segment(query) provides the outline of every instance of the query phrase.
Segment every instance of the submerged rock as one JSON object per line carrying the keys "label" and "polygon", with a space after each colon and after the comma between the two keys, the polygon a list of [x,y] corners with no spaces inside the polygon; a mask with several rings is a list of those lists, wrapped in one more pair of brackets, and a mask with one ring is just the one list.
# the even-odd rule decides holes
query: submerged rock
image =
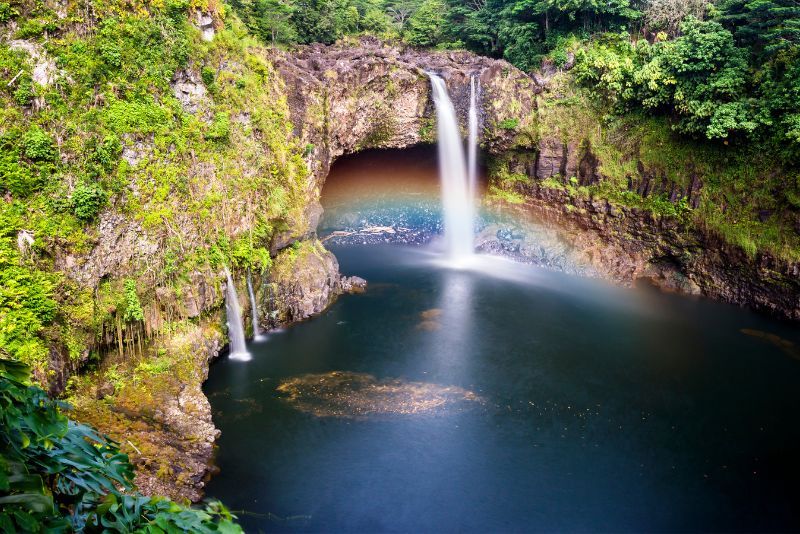
{"label": "submerged rock", "polygon": [[794,343],[775,334],[759,330],[747,328],[740,329],[740,332],[746,335],[760,339],[770,343],[778,348],[791,357],[800,360],[800,348]]}
{"label": "submerged rock", "polygon": [[284,380],[277,388],[284,400],[294,408],[318,417],[361,418],[385,415],[432,415],[465,408],[484,401],[473,392],[456,386],[445,386],[431,383],[406,381],[399,379],[379,379],[369,374],[338,371],[322,374],[309,374]]}

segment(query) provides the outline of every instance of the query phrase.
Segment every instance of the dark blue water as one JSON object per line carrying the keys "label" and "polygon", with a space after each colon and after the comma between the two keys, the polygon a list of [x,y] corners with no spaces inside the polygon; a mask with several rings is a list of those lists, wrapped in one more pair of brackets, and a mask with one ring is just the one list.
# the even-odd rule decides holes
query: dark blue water
{"label": "dark blue water", "polygon": [[[217,459],[221,471],[208,484],[208,494],[230,505],[248,531],[408,532],[457,531],[735,531],[800,529],[799,485],[800,336],[796,327],[723,304],[638,290],[626,290],[529,266],[491,263],[485,272],[444,268],[419,249],[387,245],[334,248],[343,273],[365,277],[371,285],[365,294],[345,296],[320,317],[269,336],[267,342],[251,345],[252,362],[221,360],[213,365],[206,387],[221,434]],[[298,409],[275,389],[285,378],[334,371],[348,371],[439,386],[457,386],[478,394],[484,402],[418,414],[379,413],[360,417],[319,417]],[[354,392],[343,386],[344,399]]]}

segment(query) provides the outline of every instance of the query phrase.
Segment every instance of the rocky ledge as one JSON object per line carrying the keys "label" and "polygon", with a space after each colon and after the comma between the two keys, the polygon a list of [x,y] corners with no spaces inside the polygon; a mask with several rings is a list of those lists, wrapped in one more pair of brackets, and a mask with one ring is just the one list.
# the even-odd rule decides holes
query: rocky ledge
{"label": "rocky ledge", "polygon": [[592,267],[601,276],[623,285],[632,285],[640,281],[646,281],[664,290],[688,294],[701,295],[795,320],[800,320],[800,263],[784,261],[762,252],[752,257],[714,233],[693,223],[670,217],[661,217],[647,210],[613,205],[604,199],[570,194],[569,190],[548,187],[535,180],[516,184],[516,191],[525,197],[524,205],[511,206],[529,217],[533,216],[556,227],[564,240],[571,244],[573,258]]}

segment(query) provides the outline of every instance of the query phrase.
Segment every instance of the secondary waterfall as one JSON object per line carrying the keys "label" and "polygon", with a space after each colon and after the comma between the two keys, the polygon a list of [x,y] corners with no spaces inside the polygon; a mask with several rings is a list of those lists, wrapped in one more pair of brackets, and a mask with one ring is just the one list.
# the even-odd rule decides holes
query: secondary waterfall
{"label": "secondary waterfall", "polygon": [[230,273],[227,267],[224,268],[227,280],[226,309],[228,332],[230,343],[230,358],[237,360],[246,361],[251,359],[250,353],[246,349],[245,338],[237,292]]}
{"label": "secondary waterfall", "polygon": [[442,186],[442,195],[445,247],[447,255],[452,259],[461,259],[473,255],[474,225],[474,200],[471,194],[462,141],[454,107],[449,97],[444,80],[435,74],[428,73],[431,80],[437,119],[439,173]]}
{"label": "secondary waterfall", "polygon": [[258,311],[251,278],[251,273],[248,269],[247,278],[247,284],[251,308],[251,315],[253,331],[253,340],[261,340],[262,338],[260,331],[258,317]]}
{"label": "secondary waterfall", "polygon": [[468,119],[468,172],[470,197],[474,203],[477,189],[477,150],[478,128],[477,97],[477,91],[479,90],[478,83],[475,76],[471,76],[470,103]]}

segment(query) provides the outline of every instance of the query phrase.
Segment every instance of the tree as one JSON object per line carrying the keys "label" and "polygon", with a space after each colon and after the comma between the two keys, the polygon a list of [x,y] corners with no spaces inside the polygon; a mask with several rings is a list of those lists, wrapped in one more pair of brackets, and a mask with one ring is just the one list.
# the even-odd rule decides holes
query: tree
{"label": "tree", "polygon": [[334,20],[334,31],[337,39],[341,36],[358,32],[360,24],[361,17],[357,7],[349,0],[334,0],[333,6]]}
{"label": "tree", "polygon": [[398,0],[389,3],[386,8],[386,12],[397,29],[402,32],[408,19],[417,7],[417,3],[409,0]]}
{"label": "tree", "polygon": [[692,16],[699,20],[703,19],[708,7],[708,0],[648,0],[643,10],[645,20],[650,26],[652,30],[662,30],[666,31],[668,35],[673,36],[677,35],[679,31],[680,25],[687,17]]}
{"label": "tree", "polygon": [[268,39],[273,45],[277,43],[289,43],[294,42],[297,38],[297,32],[292,22],[292,18],[295,8],[292,4],[284,0],[256,0],[256,17],[260,32],[263,38]]}
{"label": "tree", "polygon": [[719,6],[720,15],[719,20],[733,33],[737,43],[741,46],[749,47],[754,55],[758,57],[763,55],[772,56],[782,50],[800,45],[800,4],[795,0],[723,0]]}
{"label": "tree", "polygon": [[311,43],[318,42],[328,44],[333,43],[337,37],[334,14],[334,6],[332,0],[298,0],[292,17],[292,21],[297,31],[299,43]]}
{"label": "tree", "polygon": [[409,18],[404,38],[409,44],[420,47],[431,46],[435,46],[441,42],[442,30],[445,21],[444,16],[445,7],[443,3],[438,0],[425,0],[420,6],[418,10]]}

